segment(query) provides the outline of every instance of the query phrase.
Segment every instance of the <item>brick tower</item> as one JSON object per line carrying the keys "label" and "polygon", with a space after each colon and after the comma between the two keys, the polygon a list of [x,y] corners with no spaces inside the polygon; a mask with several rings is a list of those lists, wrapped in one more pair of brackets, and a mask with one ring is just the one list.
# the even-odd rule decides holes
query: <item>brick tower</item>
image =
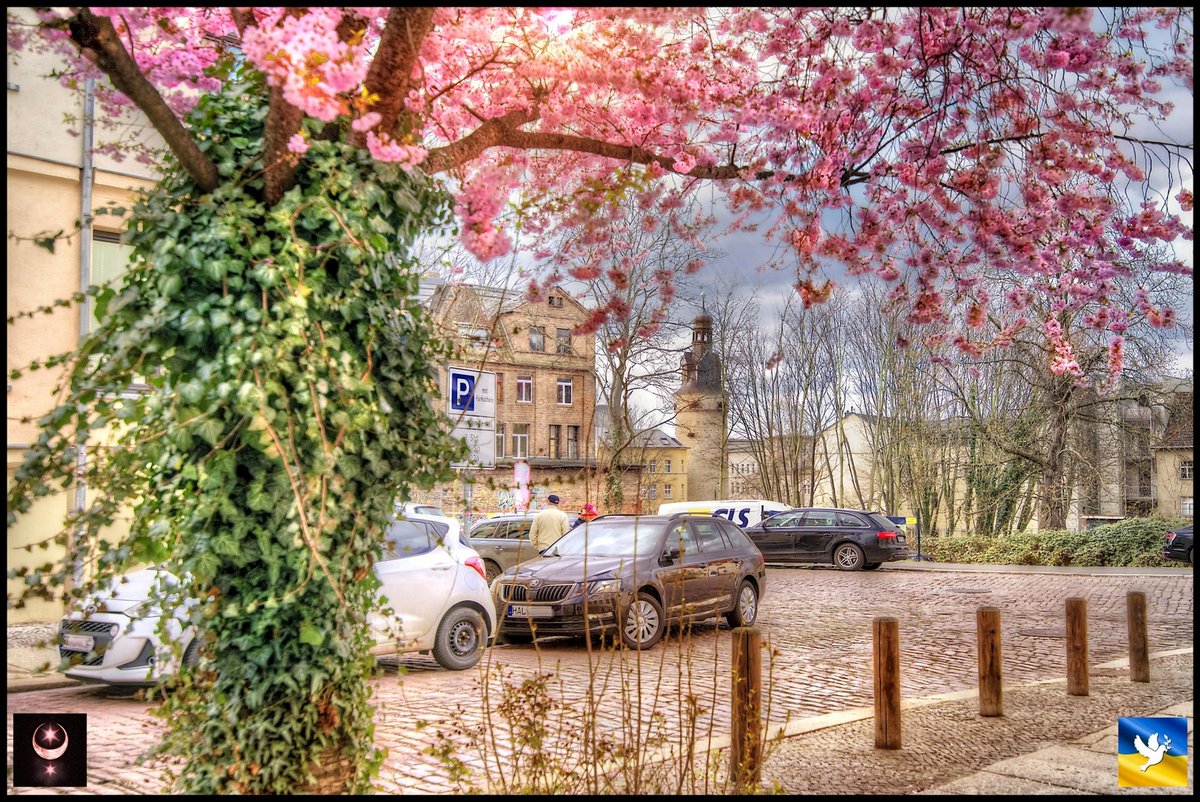
{"label": "brick tower", "polygon": [[675,394],[676,424],[676,438],[689,449],[686,468],[688,500],[722,499],[726,496],[728,484],[726,474],[727,411],[720,358],[712,347],[712,318],[703,310],[693,321],[693,337],[691,349],[681,359],[681,386]]}

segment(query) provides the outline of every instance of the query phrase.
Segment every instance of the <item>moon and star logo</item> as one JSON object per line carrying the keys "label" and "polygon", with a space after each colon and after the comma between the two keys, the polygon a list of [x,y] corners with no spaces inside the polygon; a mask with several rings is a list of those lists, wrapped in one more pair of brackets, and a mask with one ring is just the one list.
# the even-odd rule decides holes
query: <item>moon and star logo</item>
{"label": "moon and star logo", "polygon": [[65,753],[69,745],[69,737],[66,730],[52,722],[48,722],[36,730],[32,738],[33,749],[38,756],[49,761],[57,760]]}
{"label": "moon and star logo", "polygon": [[24,786],[57,787],[71,786],[78,787],[87,786],[87,731],[86,714],[46,713],[13,713],[13,787]]}

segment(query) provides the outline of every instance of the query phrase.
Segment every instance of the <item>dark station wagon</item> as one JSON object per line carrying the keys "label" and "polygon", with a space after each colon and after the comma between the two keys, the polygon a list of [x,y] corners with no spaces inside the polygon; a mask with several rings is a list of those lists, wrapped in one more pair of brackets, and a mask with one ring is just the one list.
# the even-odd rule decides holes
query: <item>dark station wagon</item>
{"label": "dark station wagon", "polygon": [[546,635],[592,636],[615,632],[627,648],[650,649],[662,638],[667,625],[724,616],[731,626],[749,626],[756,621],[759,601],[767,586],[764,557],[738,526],[718,518],[681,514],[673,516],[606,515],[576,526],[536,558],[505,570],[492,586],[500,619],[500,635],[503,640],[518,641]]}
{"label": "dark station wagon", "polygon": [[745,531],[769,562],[830,563],[842,570],[871,570],[879,568],[885,562],[911,558],[904,533],[882,513],[836,508],[799,508],[786,512],[777,513]]}

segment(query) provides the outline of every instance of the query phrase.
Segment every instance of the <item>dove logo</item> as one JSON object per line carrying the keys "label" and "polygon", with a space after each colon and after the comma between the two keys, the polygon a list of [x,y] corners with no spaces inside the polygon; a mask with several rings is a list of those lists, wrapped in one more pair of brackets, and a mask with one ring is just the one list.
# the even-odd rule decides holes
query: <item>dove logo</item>
{"label": "dove logo", "polygon": [[1180,717],[1156,717],[1152,718],[1118,718],[1118,785],[1122,787],[1187,786],[1187,719]]}

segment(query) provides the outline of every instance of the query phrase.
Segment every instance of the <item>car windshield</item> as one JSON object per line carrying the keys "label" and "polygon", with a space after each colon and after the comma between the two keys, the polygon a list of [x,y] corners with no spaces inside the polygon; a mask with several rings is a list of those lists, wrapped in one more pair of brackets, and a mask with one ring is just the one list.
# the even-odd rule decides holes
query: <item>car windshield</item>
{"label": "car windshield", "polygon": [[660,536],[663,528],[662,522],[638,522],[630,520],[597,520],[570,530],[545,553],[565,557],[627,557],[658,552]]}

